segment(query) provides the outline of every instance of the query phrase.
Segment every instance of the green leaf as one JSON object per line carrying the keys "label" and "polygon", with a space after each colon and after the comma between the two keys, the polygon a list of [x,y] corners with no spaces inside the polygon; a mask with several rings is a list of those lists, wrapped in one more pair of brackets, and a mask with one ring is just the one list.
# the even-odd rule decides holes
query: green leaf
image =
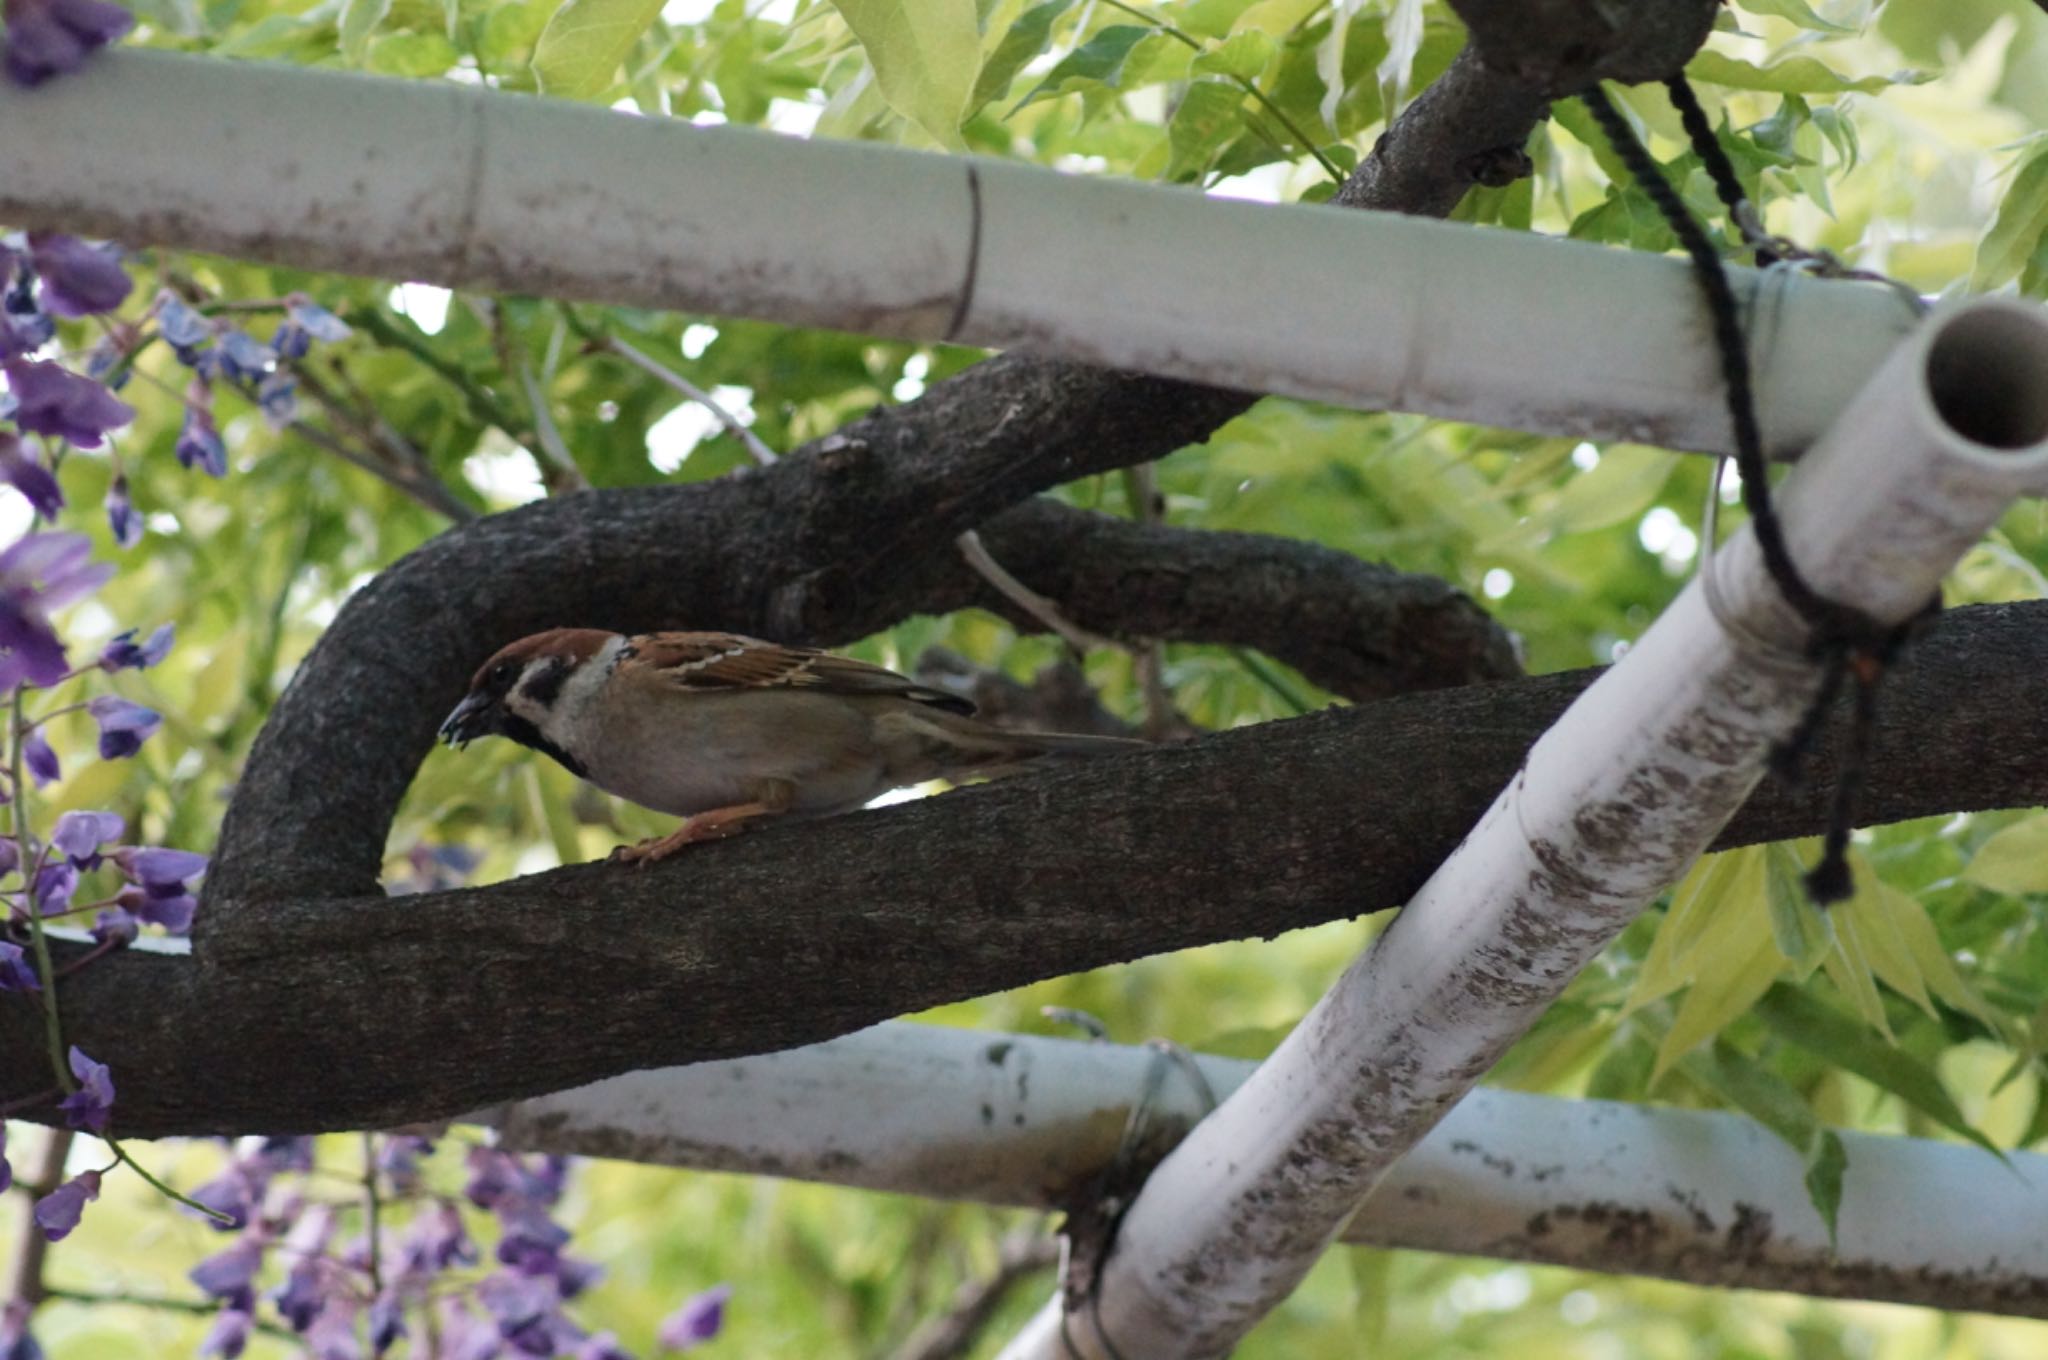
{"label": "green leaf", "polygon": [[1805,1098],[1780,1076],[1724,1041],[1683,1061],[1685,1074],[1752,1118],[1797,1151],[1805,1164],[1805,1182],[1809,1197],[1834,1243],[1847,1152],[1837,1134],[1820,1123]]}
{"label": "green leaf", "polygon": [[1043,52],[1048,44],[1053,23],[1070,7],[1072,0],[1045,0],[1026,11],[1008,28],[994,50],[983,64],[967,102],[966,116],[970,117],[991,101],[1004,93],[1023,66]]}
{"label": "green leaf", "polygon": [[478,62],[484,70],[494,72],[526,67],[552,15],[552,9],[547,0],[515,0],[491,9],[485,17],[477,40],[476,53]]}
{"label": "green leaf", "polygon": [[1202,79],[1189,84],[1169,124],[1170,159],[1165,174],[1166,179],[1178,181],[1196,178],[1207,170],[1224,143],[1237,130],[1240,120],[1239,109],[1246,95],[1236,83],[1218,79]]}
{"label": "green leaf", "polygon": [[1879,1039],[1866,1027],[1795,986],[1777,982],[1756,1004],[1755,1011],[1780,1037],[1879,1086],[1949,1130],[2000,1156],[1999,1151],[1986,1137],[1970,1125],[1933,1070],[1920,1059]]}
{"label": "green leaf", "polygon": [[545,27],[537,43],[531,68],[543,92],[561,97],[583,99],[596,97],[610,86],[628,52],[658,17],[664,0],[567,0]]}
{"label": "green leaf", "polygon": [[1855,33],[1857,28],[1831,21],[1818,14],[1803,0],[1740,0],[1740,7],[1752,13],[1783,18],[1804,29],[1841,34]]}
{"label": "green leaf", "polygon": [[450,70],[460,58],[459,50],[440,32],[391,34],[379,37],[371,44],[365,68],[374,73],[416,79],[438,76]]}
{"label": "green leaf", "polygon": [[1783,93],[1874,93],[1899,84],[1917,85],[1932,78],[1924,73],[1907,69],[1890,75],[1853,78],[1842,75],[1813,57],[1792,56],[1763,67],[1711,50],[1701,50],[1685,68],[1686,75],[1693,80],[1733,88]]}
{"label": "green leaf", "polygon": [[340,44],[344,57],[350,65],[360,67],[366,60],[371,36],[389,14],[394,0],[345,0],[338,26]]}
{"label": "green leaf", "polygon": [[1798,968],[1801,977],[1818,965],[1836,942],[1830,915],[1812,903],[1801,882],[1804,869],[1792,847],[1786,843],[1775,843],[1766,847],[1766,896],[1773,937],[1780,952]]}
{"label": "green leaf", "polygon": [[1205,50],[1194,57],[1191,70],[1196,74],[1217,74],[1255,80],[1265,69],[1275,50],[1273,40],[1261,31],[1249,30],[1234,35],[1220,45]]}
{"label": "green leaf", "polygon": [[1982,844],[1961,875],[1964,879],[1996,892],[2013,894],[2048,892],[2048,813],[2038,813],[2001,829]]}
{"label": "green leaf", "polygon": [[944,146],[960,146],[959,125],[967,111],[980,68],[980,37],[973,0],[832,0],[836,8],[860,42],[874,70],[877,88],[891,107]]}
{"label": "green leaf", "polygon": [[1064,93],[1070,84],[1119,87],[1124,66],[1134,47],[1154,32],[1150,28],[1134,25],[1112,25],[1104,28],[1060,61],[1031,92],[1012,109],[1012,113],[1042,98]]}
{"label": "green leaf", "polygon": [[1607,447],[1594,467],[1572,478],[1552,501],[1510,529],[1512,538],[1525,542],[1607,528],[1637,518],[1655,502],[1679,464],[1681,455],[1647,446],[1620,444]]}

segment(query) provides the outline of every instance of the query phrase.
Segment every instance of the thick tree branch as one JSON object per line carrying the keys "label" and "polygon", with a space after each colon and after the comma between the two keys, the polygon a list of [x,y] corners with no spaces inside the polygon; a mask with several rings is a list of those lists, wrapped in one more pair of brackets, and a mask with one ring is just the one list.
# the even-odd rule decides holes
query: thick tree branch
{"label": "thick tree branch", "polygon": [[[116,1066],[123,1134],[283,1132],[383,1126],[440,1117],[635,1069],[761,1052],[823,1039],[908,1010],[1163,951],[1350,917],[1401,903],[1466,833],[1536,738],[1595,673],[1583,672],[1406,696],[1035,775],[913,804],[758,832],[643,871],[580,865],[484,889],[408,897],[278,901],[243,914],[220,964],[137,952],[113,956],[65,980],[66,1037]],[[2048,603],[1954,610],[1887,686],[1868,821],[2048,802],[2048,716],[2037,683],[2048,663]],[[1825,824],[1831,754],[1822,750],[1809,787],[1764,786],[1720,839],[1723,846],[1815,833]],[[29,1095],[45,1083],[32,1008],[0,1005],[0,1101]]]}
{"label": "thick tree branch", "polygon": [[[1131,522],[1038,499],[1007,512],[982,529],[983,538],[999,559],[1054,599],[1081,626],[1113,635],[1252,646],[1282,659],[1331,692],[1356,700],[1512,676],[1521,670],[1510,641],[1496,622],[1466,596],[1435,577],[1397,571],[1344,554],[1269,535],[1195,531]],[[956,572],[923,586],[919,609],[935,613],[974,604],[1019,617],[992,592]]]}
{"label": "thick tree branch", "polygon": [[[881,410],[768,469],[700,488],[600,492],[555,500],[453,530],[389,570],[351,601],[299,673],[263,730],[223,829],[201,948],[234,929],[244,904],[260,899],[371,893],[385,827],[439,716],[477,660],[520,632],[569,622],[626,629],[699,622],[793,640],[840,641],[895,621],[906,611],[875,607],[925,556],[1034,492],[1083,475],[1155,459],[1207,435],[1253,400],[1243,393],[1008,354],[937,385],[915,402]],[[1348,202],[1386,210],[1444,211],[1473,179],[1472,158],[1525,139],[1544,106],[1463,61],[1447,93],[1404,113],[1356,174]],[[1398,157],[1410,170],[1376,184],[1374,165]],[[1673,13],[1699,8],[1696,0],[1671,0]],[[361,778],[335,779],[344,766]]]}

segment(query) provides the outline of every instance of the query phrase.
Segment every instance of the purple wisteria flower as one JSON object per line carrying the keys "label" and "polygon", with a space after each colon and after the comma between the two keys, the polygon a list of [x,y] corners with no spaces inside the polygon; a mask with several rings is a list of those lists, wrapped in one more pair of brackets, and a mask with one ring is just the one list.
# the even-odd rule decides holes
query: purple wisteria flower
{"label": "purple wisteria flower", "polygon": [[231,1246],[205,1259],[190,1271],[188,1276],[197,1287],[210,1296],[225,1300],[248,1299],[255,1279],[262,1266],[268,1242],[258,1230],[245,1234]]}
{"label": "purple wisteria flower", "polygon": [[22,743],[23,757],[33,781],[39,788],[62,779],[61,768],[58,758],[39,728],[26,733]]}
{"label": "purple wisteria flower", "polygon": [[[188,403],[177,441],[174,445],[174,452],[181,466],[189,468],[196,465],[215,478],[224,477],[227,469],[227,458],[224,444],[215,426],[210,408]],[[202,385],[195,379],[194,389]]]}
{"label": "purple wisteria flower", "polygon": [[33,353],[55,335],[56,321],[43,310],[35,292],[35,273],[25,250],[15,250],[0,242],[0,359]]}
{"label": "purple wisteria flower", "polygon": [[41,278],[41,299],[46,309],[55,315],[74,318],[112,311],[120,305],[132,288],[132,283],[119,261],[118,251],[109,246],[96,246],[63,233],[31,233],[28,238],[30,257]]}
{"label": "purple wisteria flower", "polygon": [[144,525],[133,504],[125,475],[117,475],[112,481],[104,501],[104,505],[111,533],[117,545],[124,548],[132,547],[141,540]]}
{"label": "purple wisteria flower", "polygon": [[104,671],[112,672],[128,668],[145,669],[160,663],[171,649],[175,639],[175,624],[165,623],[154,630],[147,640],[138,644],[135,640],[137,630],[130,629],[114,637],[103,649],[99,664]]}
{"label": "purple wisteria flower", "polygon": [[297,413],[296,380],[290,372],[280,369],[263,378],[256,388],[256,400],[272,429],[283,429],[291,424]]}
{"label": "purple wisteria flower", "polygon": [[36,1202],[33,1209],[34,1220],[48,1241],[55,1242],[68,1235],[79,1223],[85,1204],[98,1198],[101,1176],[98,1171],[88,1171],[62,1184]]}
{"label": "purple wisteria flower", "polygon": [[146,740],[160,728],[163,719],[159,713],[116,695],[100,695],[87,701],[87,710],[99,726],[98,750],[103,759],[119,759],[134,755]]}
{"label": "purple wisteria flower", "polygon": [[357,1316],[361,1308],[356,1300],[343,1294],[338,1294],[329,1299],[318,1315],[305,1330],[305,1341],[312,1360],[362,1360],[363,1352],[357,1340]]}
{"label": "purple wisteria flower", "polygon": [[131,943],[138,937],[140,922],[132,913],[118,906],[103,908],[97,912],[91,934],[95,941],[101,945],[124,946]]}
{"label": "purple wisteria flower", "polygon": [[610,1332],[601,1332],[587,1339],[574,1353],[573,1360],[633,1360],[631,1354],[620,1347],[614,1334]]}
{"label": "purple wisteria flower", "polygon": [[660,1324],[657,1335],[658,1343],[666,1349],[681,1351],[690,1350],[716,1337],[722,1328],[725,1305],[731,1294],[731,1286],[722,1284],[696,1295]]}
{"label": "purple wisteria flower", "polygon": [[0,991],[40,991],[40,981],[32,966],[27,960],[21,946],[0,940]]}
{"label": "purple wisteria flower", "polygon": [[443,1298],[437,1310],[441,1341],[440,1356],[445,1360],[493,1360],[502,1354],[503,1344],[498,1329],[493,1322],[478,1315],[459,1294]]}
{"label": "purple wisteria flower", "polygon": [[253,381],[263,378],[277,362],[278,354],[272,347],[237,329],[231,328],[220,334],[218,348],[221,370],[229,379]]}
{"label": "purple wisteria flower", "polygon": [[271,347],[282,358],[294,360],[305,356],[314,340],[331,343],[347,339],[352,333],[351,328],[328,310],[299,293],[287,296],[286,316],[271,339]]}
{"label": "purple wisteria flower", "polygon": [[72,1074],[80,1083],[79,1088],[60,1102],[59,1107],[72,1127],[97,1134],[104,1133],[110,1121],[115,1092],[107,1064],[95,1062],[74,1045],[69,1050],[68,1060]]}
{"label": "purple wisteria flower", "polygon": [[35,514],[46,520],[54,520],[65,503],[60,486],[52,472],[37,461],[29,447],[11,434],[0,430],[0,479],[13,486],[28,500]]}
{"label": "purple wisteria flower", "polygon": [[104,0],[5,0],[0,10],[8,25],[4,40],[0,42],[0,66],[9,78],[24,86],[35,86],[52,77],[77,71],[91,52],[130,31],[135,21],[127,11]]}
{"label": "purple wisteria flower", "polygon": [[25,1300],[17,1299],[8,1302],[0,1313],[0,1360],[43,1360],[44,1352],[28,1329],[31,1307]]}
{"label": "purple wisteria flower", "polygon": [[160,294],[154,304],[160,333],[165,341],[171,345],[179,361],[189,367],[196,367],[199,362],[199,349],[211,341],[215,330],[209,320],[174,294],[167,291]]}
{"label": "purple wisteria flower", "polygon": [[78,884],[78,869],[67,860],[41,865],[36,872],[31,894],[37,910],[43,916],[59,915],[68,910]]}
{"label": "purple wisteria flower", "polygon": [[16,403],[12,418],[23,431],[62,438],[81,448],[98,448],[109,431],[126,425],[135,417],[134,409],[111,394],[104,386],[50,361],[4,360],[0,365]]}
{"label": "purple wisteria flower", "polygon": [[198,1350],[198,1356],[219,1356],[226,1360],[237,1360],[246,1348],[252,1324],[251,1310],[242,1307],[224,1306],[217,1314]]}
{"label": "purple wisteria flower", "polygon": [[85,869],[97,867],[100,861],[100,848],[118,841],[126,830],[125,818],[110,812],[72,811],[60,814],[50,838],[51,845],[63,852],[73,865]]}
{"label": "purple wisteria flower", "polygon": [[403,1318],[403,1302],[387,1290],[373,1299],[368,1310],[368,1322],[371,1348],[374,1355],[382,1356],[407,1330]]}
{"label": "purple wisteria flower", "polygon": [[[27,681],[44,686],[62,679],[68,672],[63,646],[47,618],[48,611],[89,595],[110,577],[112,567],[89,562],[90,542],[82,534],[44,533],[27,535],[0,554],[0,649],[0,692]],[[56,777],[54,755],[48,760],[52,778]]]}

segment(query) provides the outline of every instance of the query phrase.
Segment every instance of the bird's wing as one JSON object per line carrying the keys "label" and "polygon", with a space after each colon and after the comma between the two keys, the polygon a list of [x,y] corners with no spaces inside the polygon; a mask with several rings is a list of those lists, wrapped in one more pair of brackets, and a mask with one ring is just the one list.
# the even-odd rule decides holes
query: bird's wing
{"label": "bird's wing", "polygon": [[643,668],[686,690],[708,692],[779,688],[814,689],[832,693],[889,695],[964,715],[973,714],[975,705],[963,697],[923,685],[886,668],[808,648],[786,646],[736,634],[715,632],[660,632],[631,637],[619,665]]}

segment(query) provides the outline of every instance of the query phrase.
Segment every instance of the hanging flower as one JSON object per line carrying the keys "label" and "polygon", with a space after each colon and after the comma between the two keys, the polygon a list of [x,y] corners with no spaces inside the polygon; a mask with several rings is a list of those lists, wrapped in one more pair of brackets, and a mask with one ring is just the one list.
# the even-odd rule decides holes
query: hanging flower
{"label": "hanging flower", "polygon": [[0,48],[0,66],[9,78],[24,86],[34,86],[54,76],[75,72],[93,51],[130,31],[135,21],[127,11],[104,0],[6,0],[0,8],[8,27]]}
{"label": "hanging flower", "polygon": [[[63,647],[47,617],[49,611],[89,595],[107,580],[113,568],[89,562],[90,543],[82,534],[42,533],[28,535],[0,554],[0,649],[0,692],[27,681],[40,685],[54,684],[68,673]],[[52,778],[56,777],[54,756],[48,761]]]}

